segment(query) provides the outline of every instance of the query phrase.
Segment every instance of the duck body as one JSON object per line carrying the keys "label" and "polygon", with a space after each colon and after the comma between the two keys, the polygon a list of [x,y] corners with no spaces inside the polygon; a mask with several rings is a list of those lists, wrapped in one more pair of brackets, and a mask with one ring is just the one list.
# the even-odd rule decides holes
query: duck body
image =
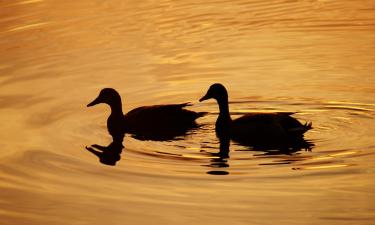
{"label": "duck body", "polygon": [[151,106],[145,106],[134,109],[124,115],[123,125],[125,133],[133,134],[135,138],[143,140],[161,140],[159,141],[174,139],[175,137],[184,135],[190,130],[199,127],[195,121],[198,118],[206,114],[204,113],[199,113],[185,109],[183,108],[189,105],[189,103],[183,103],[181,104],[155,105]]}
{"label": "duck body", "polygon": [[287,112],[273,113],[250,113],[236,119],[232,120],[229,112],[228,95],[224,86],[220,84],[212,84],[206,95],[199,100],[202,101],[212,98],[218,102],[220,112],[217,120],[215,128],[217,136],[221,139],[230,137],[228,138],[240,143],[250,145],[281,146],[300,141],[303,139],[303,134],[308,130],[312,128],[310,123],[304,125],[290,115],[295,114]]}
{"label": "duck body", "polygon": [[204,113],[197,113],[183,108],[189,105],[188,103],[184,103],[180,104],[160,105],[149,106],[145,106],[134,109],[128,112],[124,117],[124,123],[125,131],[130,133],[134,133],[141,132],[145,130],[154,129],[158,129],[162,130],[166,128],[174,128],[194,126],[196,125],[195,120],[200,117],[204,115]]}
{"label": "duck body", "polygon": [[294,113],[250,113],[252,114],[247,114],[239,118],[232,121],[231,128],[231,135],[234,140],[241,143],[251,144],[255,145],[260,144],[278,145],[289,144],[303,139],[303,135],[307,130],[311,129],[311,124],[307,124],[303,125],[296,119],[290,116]]}
{"label": "duck body", "polygon": [[191,111],[184,108],[190,103],[161,105],[145,106],[133,109],[124,115],[122,111],[122,105],[121,98],[117,91],[111,88],[104,88],[96,99],[87,106],[89,107],[101,103],[107,103],[111,108],[111,113],[107,121],[107,125],[108,131],[114,139],[119,139],[123,138],[124,134],[128,133],[139,139],[146,140],[168,140],[184,134],[191,129],[198,127],[195,121],[198,118],[204,115],[205,113]]}

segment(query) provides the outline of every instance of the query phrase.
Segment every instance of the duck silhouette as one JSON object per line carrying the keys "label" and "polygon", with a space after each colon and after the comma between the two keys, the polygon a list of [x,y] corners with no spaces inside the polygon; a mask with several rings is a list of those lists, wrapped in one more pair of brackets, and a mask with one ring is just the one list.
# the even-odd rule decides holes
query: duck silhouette
{"label": "duck silhouette", "polygon": [[111,109],[111,113],[107,121],[107,127],[110,134],[115,142],[118,142],[123,139],[125,133],[132,134],[133,137],[142,140],[149,140],[164,141],[174,139],[185,134],[189,131],[199,127],[195,120],[200,117],[204,116],[206,112],[196,112],[185,109],[185,107],[190,105],[190,103],[174,104],[143,106],[132,110],[124,115],[122,109],[122,103],[121,98],[118,92],[112,88],[105,88],[100,91],[99,96],[93,101],[86,106],[88,107],[103,103],[108,104]]}
{"label": "duck silhouette", "polygon": [[229,137],[236,142],[246,145],[252,146],[258,150],[263,150],[273,148],[284,149],[289,147],[298,149],[305,148],[309,148],[309,143],[305,141],[303,137],[305,132],[312,128],[312,123],[303,124],[291,116],[293,113],[288,112],[270,113],[250,113],[234,120],[232,120],[229,112],[228,95],[226,88],[222,84],[216,83],[210,86],[207,92],[199,101],[204,101],[212,98],[216,100],[219,106],[219,115],[216,122],[215,131],[220,140],[224,140]]}

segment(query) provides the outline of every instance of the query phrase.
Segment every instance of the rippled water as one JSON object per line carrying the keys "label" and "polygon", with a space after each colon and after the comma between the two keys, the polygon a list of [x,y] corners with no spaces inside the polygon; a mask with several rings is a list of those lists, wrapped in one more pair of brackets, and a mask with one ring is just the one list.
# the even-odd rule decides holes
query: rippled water
{"label": "rippled water", "polygon": [[[0,224],[206,224],[372,224],[375,220],[375,154],[374,123],[375,113],[375,4],[374,0],[342,1],[321,0],[229,1],[81,1],[14,0],[0,2],[0,111],[2,128],[0,132]],[[107,145],[112,141],[106,130],[106,118],[110,110],[104,105],[86,109],[86,104],[95,98],[102,87],[115,87],[124,98],[124,112],[138,106],[165,103],[193,102],[192,110],[210,112],[207,116],[198,120],[202,128],[181,139],[167,142],[140,141],[128,136],[124,140],[124,149],[116,166],[111,167],[99,163],[99,159],[84,148],[93,144]],[[197,101],[213,82],[222,82],[229,90],[233,118],[248,112],[296,111],[295,117],[304,122],[312,121],[314,128],[306,134],[306,139],[315,144],[312,149],[286,154],[259,151],[232,143],[228,159],[218,158],[219,143],[213,130],[218,110],[214,101],[201,103]]]}

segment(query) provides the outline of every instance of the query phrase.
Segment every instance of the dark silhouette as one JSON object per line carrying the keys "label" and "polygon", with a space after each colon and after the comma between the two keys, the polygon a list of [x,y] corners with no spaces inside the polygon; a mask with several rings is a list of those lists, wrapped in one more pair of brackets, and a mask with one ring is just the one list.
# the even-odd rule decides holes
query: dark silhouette
{"label": "dark silhouette", "polygon": [[216,133],[220,140],[229,138],[243,145],[251,146],[255,149],[263,150],[272,149],[279,149],[285,151],[289,149],[309,147],[303,136],[305,132],[312,128],[312,124],[310,123],[303,125],[297,120],[289,115],[294,114],[282,112],[278,113],[250,113],[234,120],[232,120],[229,112],[228,97],[227,91],[222,84],[212,84],[204,97],[199,100],[202,101],[213,98],[217,101],[220,110],[215,127]]}
{"label": "dark silhouette", "polygon": [[121,154],[122,150],[124,147],[122,143],[122,141],[118,140],[113,142],[107,146],[103,146],[95,144],[90,146],[90,147],[85,146],[87,150],[97,156],[102,164],[113,166],[117,164],[115,163],[121,159]]}
{"label": "dark silhouette", "polygon": [[[287,146],[284,145],[280,146],[276,146],[276,148],[270,148],[269,144],[262,145],[260,144],[256,145],[252,145],[248,143],[239,143],[239,144],[251,147],[246,151],[260,151],[264,153],[260,155],[292,155],[292,154],[302,150],[311,151],[314,146],[313,142],[307,141],[303,139],[298,140],[293,143],[291,143]],[[227,175],[231,174],[225,169],[231,166],[228,161],[230,157],[229,155],[230,149],[230,138],[226,137],[219,137],[220,145],[218,153],[211,153],[212,156],[216,156],[217,158],[212,159],[208,167],[213,168],[206,172],[211,175]],[[290,163],[293,161],[285,161],[284,163]]]}
{"label": "dark silhouette", "polygon": [[310,123],[304,125],[294,118],[290,116],[294,113],[280,112],[282,113],[250,113],[232,121],[229,111],[228,96],[225,87],[221,84],[212,84],[206,94],[199,100],[202,101],[213,98],[218,102],[219,108],[219,115],[217,119],[215,128],[216,134],[220,141],[220,149],[218,153],[214,153],[218,158],[212,160],[209,166],[216,169],[207,172],[208,174],[217,175],[226,175],[230,173],[225,170],[218,170],[218,168],[229,167],[228,159],[229,155],[230,141],[232,140],[237,143],[244,146],[250,146],[249,151],[262,151],[266,155],[291,154],[299,151],[303,149],[309,151],[311,150],[314,144],[304,139],[304,133],[313,127]]}
{"label": "dark silhouette", "polygon": [[212,159],[210,165],[208,166],[214,169],[207,172],[207,174],[216,175],[227,175],[230,173],[221,169],[229,167],[228,161],[229,157],[229,155],[230,139],[227,137],[221,137],[220,139],[219,137],[220,143],[219,152],[217,153],[212,153],[212,156],[216,156],[217,158]]}
{"label": "dark silhouette", "polygon": [[189,131],[199,127],[195,121],[198,118],[206,114],[202,112],[194,112],[183,108],[191,104],[188,103],[163,105],[144,106],[131,110],[125,115],[123,115],[121,98],[117,91],[111,88],[103,88],[96,99],[86,106],[89,107],[101,103],[107,103],[111,108],[111,113],[107,121],[107,127],[109,132],[112,136],[115,143],[117,143],[124,138],[124,134],[127,133],[131,134],[136,138],[142,140],[153,140],[162,141],[174,139],[174,138],[185,135]]}

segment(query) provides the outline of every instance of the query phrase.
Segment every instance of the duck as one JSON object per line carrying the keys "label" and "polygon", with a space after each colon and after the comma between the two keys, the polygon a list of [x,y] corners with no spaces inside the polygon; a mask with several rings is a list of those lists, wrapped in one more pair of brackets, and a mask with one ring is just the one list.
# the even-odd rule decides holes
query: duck
{"label": "duck", "polygon": [[114,88],[103,88],[100,92],[97,98],[87,105],[88,108],[101,103],[109,105],[111,109],[111,113],[107,120],[107,128],[109,133],[113,138],[115,140],[122,140],[125,133],[131,134],[136,138],[142,140],[153,140],[164,141],[174,139],[179,136],[185,135],[188,131],[199,127],[195,120],[207,114],[204,112],[195,112],[184,108],[191,105],[190,103],[155,105],[138,107],[130,111],[124,115],[122,108],[122,102],[120,94]]}
{"label": "duck", "polygon": [[228,93],[223,84],[215,83],[210,86],[207,92],[199,101],[201,102],[210,99],[214,99],[217,101],[219,108],[219,115],[216,121],[215,127],[216,135],[221,140],[225,140],[229,138],[241,144],[267,148],[270,147],[282,147],[297,143],[305,143],[303,134],[312,128],[312,122],[303,124],[291,116],[293,112],[258,113],[248,113],[236,119],[232,119],[230,115],[228,99]]}

